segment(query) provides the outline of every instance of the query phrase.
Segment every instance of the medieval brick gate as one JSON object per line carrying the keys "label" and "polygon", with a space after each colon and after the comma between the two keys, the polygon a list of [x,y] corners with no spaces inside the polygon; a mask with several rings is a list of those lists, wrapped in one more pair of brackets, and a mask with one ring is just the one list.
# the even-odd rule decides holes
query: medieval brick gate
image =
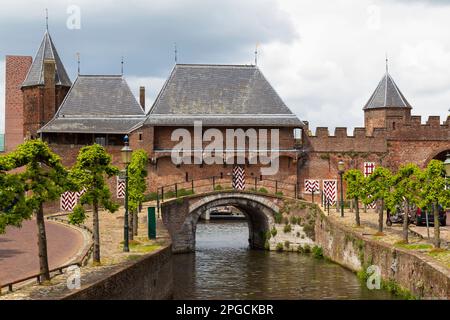
{"label": "medieval brick gate", "polygon": [[165,226],[168,230],[172,240],[172,248],[175,253],[191,252],[195,250],[196,228],[198,220],[202,213],[209,209],[220,206],[233,206],[242,211],[247,218],[249,229],[249,243],[251,248],[263,249],[265,242],[264,236],[274,222],[274,214],[279,211],[279,205],[282,199],[276,196],[255,194],[250,192],[229,190],[231,191],[216,191],[203,194],[170,200],[162,203],[161,208],[162,219]]}

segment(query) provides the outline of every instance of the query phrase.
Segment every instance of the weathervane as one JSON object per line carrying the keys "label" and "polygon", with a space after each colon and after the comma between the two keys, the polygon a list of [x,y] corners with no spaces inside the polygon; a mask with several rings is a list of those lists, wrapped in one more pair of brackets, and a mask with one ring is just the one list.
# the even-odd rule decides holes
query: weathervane
{"label": "weathervane", "polygon": [[388,73],[388,56],[386,52],[386,56],[385,54],[386,58],[385,62],[386,60],[386,73]]}
{"label": "weathervane", "polygon": [[177,45],[175,41],[174,46],[174,54],[175,64],[177,64]]}
{"label": "weathervane", "polygon": [[121,73],[122,77],[124,73],[124,67],[123,69],[124,63],[124,58],[122,55],[121,60]]}
{"label": "weathervane", "polygon": [[258,43],[256,43],[255,50],[254,55],[255,53],[255,60],[254,58],[255,62],[255,66],[257,66],[257,62],[258,48]]}
{"label": "weathervane", "polygon": [[47,8],[45,9],[46,15],[46,29],[48,32],[48,9]]}
{"label": "weathervane", "polygon": [[76,53],[77,57],[77,61],[78,71],[78,75],[80,75],[80,53],[78,52]]}

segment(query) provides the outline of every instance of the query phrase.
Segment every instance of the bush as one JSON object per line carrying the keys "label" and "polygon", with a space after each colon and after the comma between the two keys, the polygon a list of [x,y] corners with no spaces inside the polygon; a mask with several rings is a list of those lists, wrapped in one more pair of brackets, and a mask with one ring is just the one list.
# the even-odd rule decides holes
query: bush
{"label": "bush", "polygon": [[284,226],[284,230],[283,228],[284,233],[289,233],[293,230],[292,229],[290,224],[288,224]]}
{"label": "bush", "polygon": [[261,187],[258,191],[258,192],[263,193],[268,193],[268,190],[263,187]]}
{"label": "bush", "polygon": [[274,237],[277,235],[277,230],[274,225],[271,230],[271,234],[273,238]]}
{"label": "bush", "polygon": [[181,197],[191,195],[195,193],[190,189],[187,190],[183,188],[184,189],[179,189],[178,192],[178,196]]}
{"label": "bush", "polygon": [[285,248],[288,249],[290,248],[290,241],[286,240],[284,243]]}
{"label": "bush", "polygon": [[216,185],[214,188],[215,191],[219,191],[223,190],[223,187],[220,185]]}
{"label": "bush", "polygon": [[297,250],[298,253],[305,253],[304,248],[300,245],[298,245]]}
{"label": "bush", "polygon": [[283,251],[283,244],[281,243],[277,243],[276,247],[276,251],[280,252]]}
{"label": "bush", "polygon": [[175,196],[175,192],[171,190],[169,191],[168,191],[164,194],[164,198],[174,198]]}
{"label": "bush", "polygon": [[311,249],[309,245],[307,244],[305,244],[304,249],[305,254],[306,253],[310,253],[311,251]]}
{"label": "bush", "polygon": [[265,250],[270,250],[270,244],[268,240],[266,240],[264,246]]}
{"label": "bush", "polygon": [[283,223],[282,222],[283,217],[281,213],[276,213],[274,217],[275,223],[279,224]]}
{"label": "bush", "polygon": [[320,259],[323,258],[323,250],[322,248],[318,246],[314,246],[312,249],[312,253],[314,258]]}
{"label": "bush", "polygon": [[296,235],[296,237],[300,237],[300,232],[297,232]]}
{"label": "bush", "polygon": [[283,196],[283,192],[279,191],[274,194],[278,196]]}
{"label": "bush", "polygon": [[289,219],[286,217],[284,217],[283,220],[284,224],[287,224],[285,225],[289,224]]}
{"label": "bush", "polygon": [[144,197],[144,202],[150,201],[154,201],[157,200],[157,194],[156,192],[152,192],[148,194],[145,194]]}
{"label": "bush", "polygon": [[294,225],[297,224],[299,224],[299,217],[295,216],[291,216],[290,219],[290,223]]}

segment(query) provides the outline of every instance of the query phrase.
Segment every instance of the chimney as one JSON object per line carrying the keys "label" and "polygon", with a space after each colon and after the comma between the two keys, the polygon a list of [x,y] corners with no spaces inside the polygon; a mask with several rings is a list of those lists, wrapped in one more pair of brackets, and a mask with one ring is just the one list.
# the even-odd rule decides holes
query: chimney
{"label": "chimney", "polygon": [[52,119],[56,111],[56,99],[55,76],[55,59],[44,59],[44,96],[43,107],[41,110],[41,118],[40,122],[42,126]]}
{"label": "chimney", "polygon": [[145,112],[145,86],[140,86],[140,104],[144,112]]}

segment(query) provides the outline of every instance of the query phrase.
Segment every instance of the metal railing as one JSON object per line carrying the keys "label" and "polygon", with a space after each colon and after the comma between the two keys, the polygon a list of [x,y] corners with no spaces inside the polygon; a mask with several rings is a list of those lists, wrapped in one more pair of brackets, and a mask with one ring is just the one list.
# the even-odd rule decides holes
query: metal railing
{"label": "metal railing", "polygon": [[[85,266],[89,260],[93,252],[94,246],[93,241],[86,251],[81,257],[78,261],[63,265],[49,270],[50,275],[51,279],[57,275],[63,274],[65,269],[75,265],[79,267]],[[13,287],[17,285],[24,284],[35,278],[38,284],[42,284],[42,273],[39,273],[26,277],[4,284],[0,284],[0,295],[3,288],[7,288],[8,292],[13,292]],[[67,216],[67,214],[59,214],[59,215],[46,216],[46,220],[51,220],[58,221],[63,223],[67,223],[69,222],[65,219],[60,218],[63,216]],[[76,226],[85,230],[93,237],[93,233],[91,229],[84,225]]]}
{"label": "metal railing", "polygon": [[[199,194],[224,190],[224,191],[233,190],[233,177],[228,175],[221,174],[220,176],[214,176],[186,181],[182,181],[163,186],[157,188],[156,194],[157,208],[159,212],[160,207],[160,203],[166,200],[195,194]],[[244,191],[262,194],[271,194],[277,196],[289,197],[298,199],[303,198],[298,184],[277,180],[264,178],[260,176],[256,177],[246,178],[246,185]]]}

